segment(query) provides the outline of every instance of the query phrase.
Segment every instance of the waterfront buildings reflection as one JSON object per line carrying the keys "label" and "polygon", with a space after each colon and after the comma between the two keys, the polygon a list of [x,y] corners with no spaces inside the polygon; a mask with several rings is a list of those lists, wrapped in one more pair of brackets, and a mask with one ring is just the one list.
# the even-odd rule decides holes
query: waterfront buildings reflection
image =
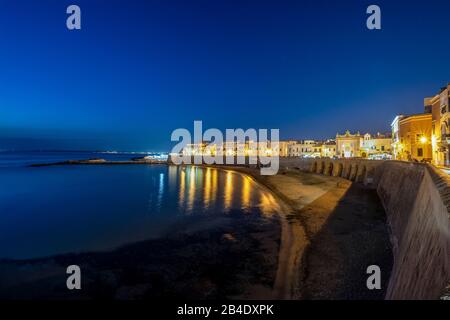
{"label": "waterfront buildings reflection", "polygon": [[226,176],[224,200],[224,207],[226,210],[230,209],[232,200],[232,182],[233,178],[232,173],[231,171],[227,171]]}
{"label": "waterfront buildings reflection", "polygon": [[[278,203],[269,192],[265,190],[249,177],[240,173],[228,170],[223,170],[207,167],[207,168],[195,166],[170,166],[170,170],[175,170],[179,171],[178,177],[180,177],[178,195],[178,206],[188,215],[197,211],[212,210],[221,210],[227,212],[234,209],[250,210],[257,207],[265,214],[271,214],[279,209]],[[176,179],[169,179],[169,184],[173,183],[177,183]]]}
{"label": "waterfront buildings reflection", "polygon": [[211,200],[213,197],[212,193],[211,195],[212,189],[211,184],[212,186],[212,180],[211,173],[212,169],[208,167],[209,168],[206,168],[205,178],[204,180],[203,201],[205,208],[209,208],[211,204]]}
{"label": "waterfront buildings reflection", "polygon": [[251,186],[251,180],[249,177],[245,176],[244,177],[244,178],[242,190],[242,204],[244,207],[248,207],[250,205],[250,201],[251,193],[250,194]]}

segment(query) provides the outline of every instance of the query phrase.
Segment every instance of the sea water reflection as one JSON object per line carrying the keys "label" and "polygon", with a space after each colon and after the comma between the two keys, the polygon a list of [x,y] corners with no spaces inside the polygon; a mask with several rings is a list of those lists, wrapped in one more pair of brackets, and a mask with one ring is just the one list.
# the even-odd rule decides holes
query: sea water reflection
{"label": "sea water reflection", "polygon": [[253,208],[257,207],[265,214],[271,214],[275,212],[279,209],[278,204],[270,193],[266,191],[249,177],[230,170],[221,170],[209,167],[206,168],[193,166],[169,166],[168,171],[169,179],[169,190],[174,190],[178,185],[178,206],[179,210],[187,214],[210,212],[212,210],[219,212],[226,212],[232,209],[240,209],[247,211]]}
{"label": "sea water reflection", "polygon": [[256,211],[266,215],[271,215],[280,210],[273,196],[249,177],[232,171],[192,166],[68,166],[35,168],[23,167],[0,168],[0,258],[24,258],[45,256],[60,253],[110,249],[128,243],[163,236],[172,225],[192,216],[226,215],[231,211],[240,211],[245,215]]}

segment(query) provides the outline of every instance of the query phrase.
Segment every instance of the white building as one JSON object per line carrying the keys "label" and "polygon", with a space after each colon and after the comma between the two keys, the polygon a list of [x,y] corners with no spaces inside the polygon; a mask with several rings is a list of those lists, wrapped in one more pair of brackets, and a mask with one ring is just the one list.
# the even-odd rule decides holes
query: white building
{"label": "white building", "polygon": [[318,143],[314,140],[301,140],[303,141],[298,141],[298,142],[289,146],[289,157],[310,157],[313,155],[314,151],[314,146]]}

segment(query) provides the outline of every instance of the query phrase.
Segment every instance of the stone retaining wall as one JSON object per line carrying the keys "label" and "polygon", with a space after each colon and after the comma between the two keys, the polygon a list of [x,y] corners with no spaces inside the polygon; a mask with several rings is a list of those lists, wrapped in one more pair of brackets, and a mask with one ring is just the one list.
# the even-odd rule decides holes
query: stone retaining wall
{"label": "stone retaining wall", "polygon": [[386,295],[386,299],[438,299],[443,293],[444,289],[450,280],[450,225],[449,204],[450,186],[448,178],[429,165],[424,165],[401,162],[386,162],[381,168],[380,179],[377,187],[377,191],[386,211],[391,231],[391,240],[393,247],[394,263]]}
{"label": "stone retaining wall", "polygon": [[289,158],[280,158],[280,168],[296,168],[300,170],[337,177],[341,177],[352,181],[361,182],[367,185],[376,185],[377,172],[377,168],[382,165],[384,161],[379,161],[360,159],[311,159]]}
{"label": "stone retaining wall", "polygon": [[385,299],[438,299],[443,293],[450,280],[450,180],[448,176],[430,165],[395,161],[379,161],[356,159],[349,159],[345,160],[282,158],[280,162],[280,168],[294,168],[315,173],[341,177],[375,187],[385,209],[389,226],[394,258],[394,263]]}

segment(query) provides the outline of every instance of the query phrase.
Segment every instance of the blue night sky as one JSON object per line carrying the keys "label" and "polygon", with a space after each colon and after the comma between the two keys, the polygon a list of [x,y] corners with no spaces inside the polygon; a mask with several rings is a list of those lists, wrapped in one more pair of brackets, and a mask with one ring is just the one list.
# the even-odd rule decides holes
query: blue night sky
{"label": "blue night sky", "polygon": [[[118,1],[13,0],[0,2],[0,149],[102,149],[148,151],[169,149],[171,130],[182,127],[192,130],[194,120],[202,120],[205,128],[280,128],[281,138],[327,138],[347,129],[365,132],[387,131],[394,116],[399,113],[417,113],[423,111],[423,97],[436,94],[450,79],[449,1],[343,1],[178,0]],[[82,31],[69,31],[66,27],[66,7],[71,4],[80,5],[82,13]],[[366,28],[366,7],[377,3],[382,9],[382,31],[371,31]]]}

